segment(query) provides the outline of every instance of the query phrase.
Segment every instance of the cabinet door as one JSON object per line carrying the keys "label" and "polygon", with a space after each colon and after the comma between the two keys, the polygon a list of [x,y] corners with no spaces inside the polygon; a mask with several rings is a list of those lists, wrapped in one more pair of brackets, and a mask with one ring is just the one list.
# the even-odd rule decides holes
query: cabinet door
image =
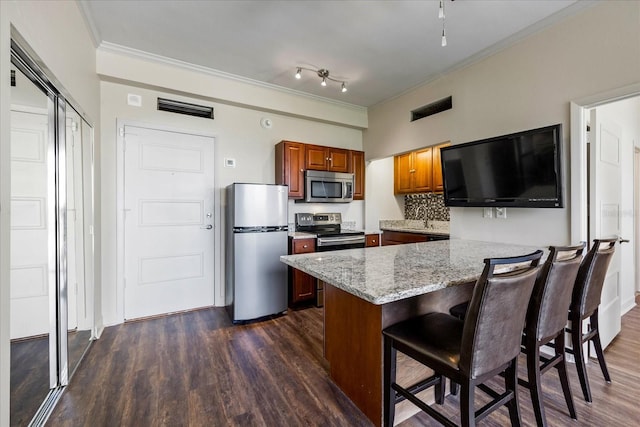
{"label": "cabinet door", "polygon": [[365,188],[365,167],[364,152],[358,151],[350,151],[350,162],[351,166],[349,172],[354,173],[354,179],[353,200],[364,200]]}
{"label": "cabinet door", "polygon": [[440,149],[450,145],[451,144],[448,143],[433,147],[432,174],[433,178],[432,186],[433,192],[443,192],[443,179],[442,170]]}
{"label": "cabinet door", "polygon": [[349,171],[349,150],[329,147],[328,150],[328,163],[327,170],[334,172],[341,172],[345,173]]}
{"label": "cabinet door", "polygon": [[432,191],[432,147],[422,149],[414,152],[413,163],[413,192],[427,192]]}
{"label": "cabinet door", "polygon": [[305,160],[306,169],[317,170],[321,170],[326,171],[328,168],[329,160],[329,152],[327,147],[306,144],[306,149],[306,162]]}
{"label": "cabinet door", "polygon": [[428,236],[423,234],[403,232],[384,230],[382,236],[382,246],[412,243],[426,242],[430,240]]}
{"label": "cabinet door", "polygon": [[283,141],[276,145],[276,152],[275,183],[289,186],[289,191],[288,196],[292,199],[302,199],[304,196],[304,173],[305,151],[305,144],[297,142],[287,141]]}
{"label": "cabinet door", "polygon": [[406,153],[394,157],[394,194],[401,194],[410,193],[412,190],[412,153]]}
{"label": "cabinet door", "polygon": [[[315,299],[317,283],[316,278],[296,269],[289,267],[290,271],[290,303],[295,304],[301,302]],[[315,252],[315,239],[292,239],[291,242],[290,253],[295,254],[310,253]]]}

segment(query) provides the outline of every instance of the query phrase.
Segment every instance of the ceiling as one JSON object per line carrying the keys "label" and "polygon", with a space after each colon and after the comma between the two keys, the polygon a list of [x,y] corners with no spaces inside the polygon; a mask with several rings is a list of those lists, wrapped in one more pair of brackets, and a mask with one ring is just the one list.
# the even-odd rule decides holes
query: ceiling
{"label": "ceiling", "polygon": [[[439,2],[430,0],[356,1],[264,1],[169,1],[93,1],[79,2],[98,45],[117,45],[166,57],[252,80],[365,107],[387,100],[456,68],[488,55],[558,20],[582,10],[594,2],[569,0],[473,0],[445,0],[447,47],[441,47],[442,20],[438,19]],[[329,69],[331,77],[345,81],[349,91],[341,93],[339,83],[330,82],[323,88],[316,73],[303,71],[301,80],[293,78],[297,66]]]}

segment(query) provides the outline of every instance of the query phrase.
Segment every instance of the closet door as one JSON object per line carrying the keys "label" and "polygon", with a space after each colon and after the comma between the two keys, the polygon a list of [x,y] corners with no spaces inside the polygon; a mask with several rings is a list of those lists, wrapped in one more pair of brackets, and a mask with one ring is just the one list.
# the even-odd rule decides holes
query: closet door
{"label": "closet door", "polygon": [[[55,98],[49,96],[17,68],[13,68],[16,83],[11,89],[11,181],[10,302],[11,366],[11,425],[27,425],[47,396],[50,388],[57,385],[57,356],[50,357],[50,349],[56,345],[55,336],[52,332],[52,305],[55,301],[56,289],[56,231],[55,192],[55,157],[54,153],[55,111]],[[51,373],[51,366],[56,366],[55,371]]]}

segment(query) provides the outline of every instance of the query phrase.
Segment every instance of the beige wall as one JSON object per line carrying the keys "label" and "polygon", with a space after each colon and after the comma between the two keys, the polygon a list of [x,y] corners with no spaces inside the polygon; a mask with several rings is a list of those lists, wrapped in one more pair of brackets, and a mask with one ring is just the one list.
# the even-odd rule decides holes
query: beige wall
{"label": "beige wall", "polygon": [[[363,133],[367,160],[383,158],[397,153],[449,140],[455,144],[558,123],[563,123],[565,161],[564,165],[565,209],[508,209],[507,219],[484,219],[480,208],[452,208],[451,213],[451,232],[453,237],[543,245],[569,243],[569,167],[569,104],[572,100],[638,83],[640,79],[640,1],[609,1],[597,5],[529,37],[509,48],[463,69],[448,74],[407,94],[372,108],[369,112],[369,128]],[[449,95],[453,96],[453,109],[409,124],[409,114],[411,110]],[[395,199],[391,193],[379,202],[394,203]]]}
{"label": "beige wall", "polygon": [[95,71],[95,50],[76,3],[68,1],[0,1],[0,206],[0,288],[0,426],[9,425],[9,357],[10,353],[9,338],[9,253],[10,157],[10,95],[9,75],[10,65],[10,41],[13,31],[26,41],[50,71],[62,88],[66,89],[66,95],[71,97],[94,124],[99,117],[99,90],[98,81]]}
{"label": "beige wall", "polygon": [[[117,124],[124,122],[168,128],[215,136],[215,176],[216,200],[215,223],[219,225],[215,231],[215,272],[216,304],[224,304],[224,235],[223,188],[234,182],[275,183],[275,144],[283,139],[362,150],[362,132],[357,129],[248,108],[216,102],[206,99],[143,87],[132,84],[101,82],[102,160],[102,192],[103,268],[103,314],[106,325],[122,322],[122,300],[118,300],[116,269],[116,160]],[[204,119],[156,111],[156,100],[158,96],[206,105],[214,107],[215,120]],[[343,205],[297,204],[290,202],[289,207],[289,221],[293,222],[293,212],[306,211],[318,212],[330,210],[342,212],[344,221],[354,221],[361,227],[364,221],[363,202],[355,202]],[[140,95],[142,99],[142,107],[127,106],[128,93]],[[260,122],[263,117],[271,118],[273,125],[269,130],[261,127]],[[224,158],[236,159],[236,168],[224,168]],[[162,73],[161,66],[155,73]]]}

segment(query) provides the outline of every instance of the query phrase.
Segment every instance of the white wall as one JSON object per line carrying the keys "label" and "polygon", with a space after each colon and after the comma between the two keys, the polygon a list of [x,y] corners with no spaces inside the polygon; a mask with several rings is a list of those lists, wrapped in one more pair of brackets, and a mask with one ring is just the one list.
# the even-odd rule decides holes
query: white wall
{"label": "white wall", "polygon": [[366,211],[366,228],[369,230],[378,230],[379,226],[379,220],[383,220],[404,219],[404,196],[394,196],[394,161],[393,157],[389,157],[368,162],[366,168],[366,185],[365,189]]}
{"label": "white wall", "polygon": [[88,117],[94,124],[99,115],[99,92],[98,81],[95,71],[95,50],[91,43],[91,39],[75,2],[25,1],[0,1],[0,94],[0,179],[0,287],[0,427],[9,425],[10,344],[9,339],[9,246],[10,166],[10,80],[9,76],[10,64],[10,41],[13,31],[25,40],[51,72],[58,83],[66,89],[66,95],[75,100]]}
{"label": "white wall", "polygon": [[[453,237],[541,245],[569,243],[570,208],[569,203],[569,104],[572,100],[640,82],[640,38],[638,32],[640,21],[640,2],[608,1],[595,6],[518,42],[513,46],[481,61],[451,73],[395,99],[371,108],[369,112],[369,127],[364,133],[365,154],[368,160],[376,159],[449,140],[454,144],[560,123],[563,127],[565,161],[564,165],[565,209],[508,209],[507,219],[485,219],[480,208],[451,208],[451,233]],[[409,124],[409,111],[449,95],[453,96],[453,109]]]}
{"label": "white wall", "polygon": [[[362,132],[358,129],[315,121],[218,102],[198,96],[145,87],[131,83],[117,83],[105,81],[101,83],[102,160],[102,182],[103,278],[103,313],[106,326],[123,321],[121,302],[118,298],[116,270],[116,160],[117,124],[119,120],[210,135],[215,137],[215,182],[217,207],[214,220],[217,225],[215,233],[215,269],[216,304],[224,304],[224,188],[234,182],[275,183],[275,144],[284,139],[357,150],[362,150]],[[362,227],[364,215],[364,203],[359,201],[347,204],[296,204],[290,202],[289,222],[293,222],[294,212],[322,212],[333,211],[342,212],[344,221],[354,221]],[[214,120],[204,119],[157,111],[156,100],[158,96],[214,107]],[[129,93],[140,95],[142,99],[142,107],[127,106],[127,97]],[[269,130],[261,127],[260,122],[263,117],[271,118],[273,125]],[[224,168],[224,158],[236,159],[236,168]],[[161,74],[163,70],[159,66],[155,73]]]}

